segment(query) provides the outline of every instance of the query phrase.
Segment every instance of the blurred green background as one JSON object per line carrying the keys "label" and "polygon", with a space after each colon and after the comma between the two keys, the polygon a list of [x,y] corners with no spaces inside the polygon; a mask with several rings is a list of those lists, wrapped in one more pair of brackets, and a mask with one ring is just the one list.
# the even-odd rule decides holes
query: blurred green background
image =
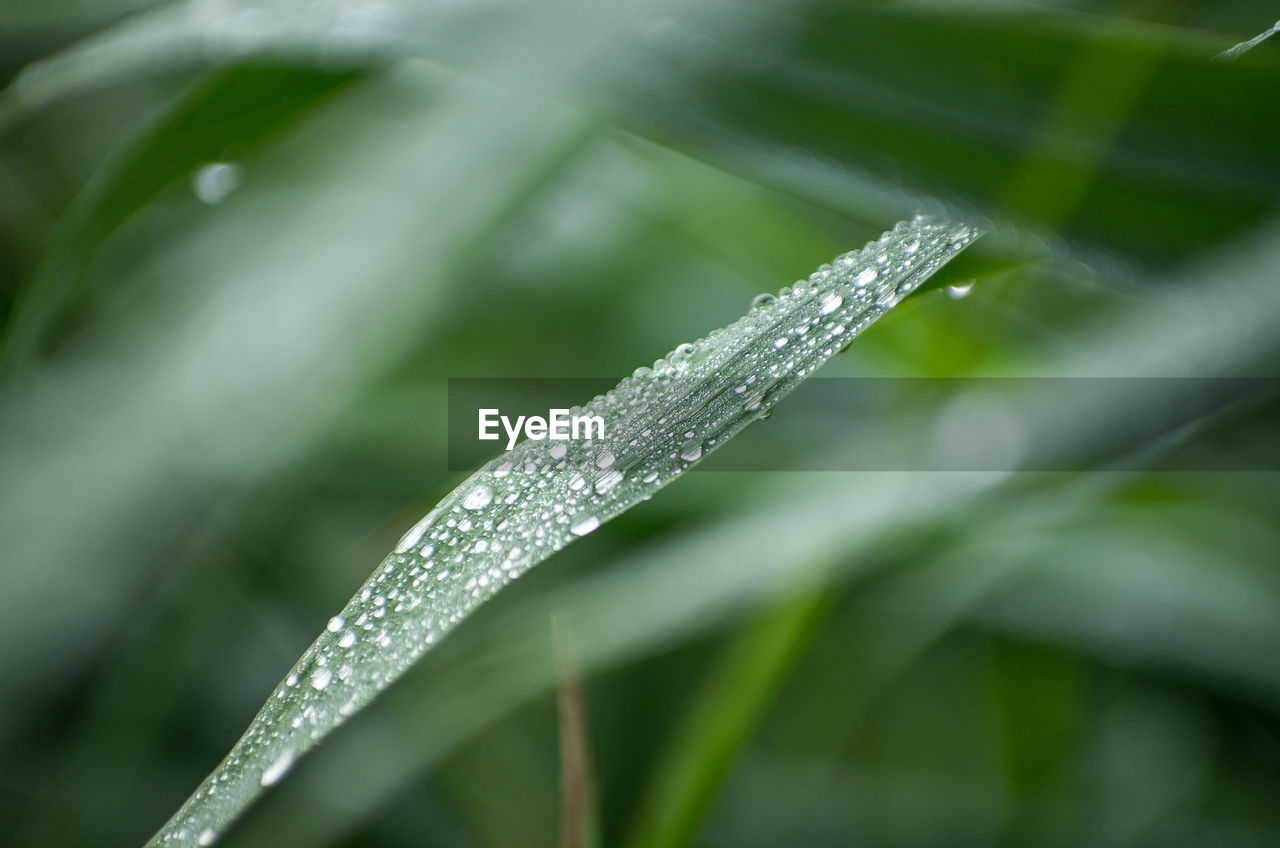
{"label": "blurred green background", "polygon": [[[1280,50],[1269,42],[1230,62],[1213,56],[1269,27],[1280,11],[1261,0],[539,3],[431,0],[6,0],[0,18],[0,582],[0,843],[12,846],[141,845],[227,751],[276,682],[407,527],[465,476],[445,470],[447,377],[619,377],[742,313],[755,293],[776,289],[918,211],[955,215],[992,229],[932,290],[918,293],[823,370],[824,376],[1275,376],[1280,344]],[[630,846],[1280,845],[1280,486],[1275,405],[1235,402],[1108,456],[1107,433],[1177,399],[1145,396],[1026,416],[1040,450],[1097,448],[1097,469],[1078,473],[698,472],[561,553],[494,600],[268,794],[221,844],[236,846],[537,846],[591,844]],[[1215,436],[1259,460],[1255,472],[1119,471]],[[992,422],[981,401],[959,395],[921,428],[954,446]],[[568,782],[590,786],[586,816],[563,822],[560,744],[580,735],[592,764]],[[557,703],[557,667],[580,667],[584,722]],[[801,446],[814,466],[849,449],[839,430]],[[898,422],[856,422],[859,440]],[[769,451],[768,422],[754,428],[752,446]]]}

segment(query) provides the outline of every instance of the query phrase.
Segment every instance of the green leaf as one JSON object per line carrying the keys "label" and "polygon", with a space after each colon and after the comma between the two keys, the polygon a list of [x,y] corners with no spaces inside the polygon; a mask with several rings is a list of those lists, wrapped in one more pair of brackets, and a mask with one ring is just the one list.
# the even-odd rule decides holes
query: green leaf
{"label": "green leaf", "polygon": [[527,439],[465,481],[411,529],[282,681],[229,754],[152,841],[151,845],[211,845],[263,789],[279,782],[301,756],[383,690],[473,610],[514,579],[562,547],[651,496],[750,423],[768,415],[781,398],[971,242],[975,233],[965,225],[937,224],[920,218],[900,225],[859,252],[847,254],[776,296],[763,297],[746,316],[694,343],[685,344],[572,414],[602,419],[603,433],[585,441]]}
{"label": "green leaf", "polygon": [[610,109],[620,122],[675,148],[794,194],[849,212],[865,201],[863,183],[879,184],[881,192],[921,192],[945,202],[1062,235],[1079,245],[1125,251],[1160,265],[1255,226],[1271,212],[1280,193],[1280,120],[1275,111],[1257,108],[1280,84],[1280,64],[1273,59],[1246,65],[1212,60],[1223,41],[1192,30],[1068,13],[976,10],[959,4],[943,9],[902,5],[816,2],[799,16],[778,15],[767,38],[749,31],[733,44],[708,32],[695,54],[670,47],[653,61],[675,65],[670,83],[632,92]]}
{"label": "green leaf", "polygon": [[[204,487],[253,486],[289,465],[324,437],[357,391],[413,345],[433,337],[448,320],[436,307],[453,278],[473,266],[494,230],[522,203],[528,188],[565,165],[592,128],[581,117],[535,104],[516,104],[487,86],[412,63],[351,90],[255,155],[239,160],[245,182],[217,207],[204,206],[184,190],[148,204],[111,243],[132,249],[139,231],[165,234],[129,256],[128,270],[118,276],[98,261],[86,283],[115,316],[49,363],[42,362],[11,383],[0,426],[6,485],[0,488],[0,535],[9,540],[9,567],[0,571],[0,596],[28,599],[4,617],[5,633],[47,640],[46,662],[70,661],[89,644],[54,636],[70,621],[80,634],[118,627],[150,580],[173,565],[117,546],[138,528],[128,516],[148,503],[173,503]],[[14,699],[47,672],[27,659],[21,639],[7,638],[0,649],[16,683],[3,696]],[[182,536],[197,535],[207,516],[201,513],[147,525]],[[110,575],[94,591],[67,597],[59,589],[93,573]],[[79,515],[79,534],[57,531],[68,514]],[[93,414],[64,415],[67,409],[92,407]],[[169,415],[174,426],[148,429]],[[465,136],[483,126],[483,142]],[[450,92],[446,103],[434,98],[442,88]],[[505,179],[491,180],[499,162]]]}
{"label": "green leaf", "polygon": [[615,64],[668,68],[638,85],[619,72],[576,74],[571,90],[556,92],[664,144],[846,211],[867,204],[867,193],[909,209],[922,196],[940,198],[955,210],[974,208],[1035,228],[1054,229],[1081,244],[1128,252],[1160,264],[1258,224],[1280,195],[1280,118],[1255,106],[1280,84],[1280,62],[1213,62],[1229,40],[1192,30],[1068,12],[952,5],[940,9],[813,1],[802,8],[767,3],[748,11],[728,1],[685,9],[680,3],[596,9],[556,2],[530,20],[509,8],[389,3],[362,14],[319,3],[277,0],[264,4],[182,2],[143,13],[26,70],[0,99],[0,126],[78,93],[176,68],[199,69],[228,62],[271,61],[331,69],[335,63],[364,67],[410,55],[425,56],[520,90],[543,92],[544,78],[524,72],[510,50],[491,51],[524,25],[548,36],[521,44],[534,66],[561,50],[566,68],[590,50],[564,38],[560,28],[575,20],[598,28],[600,42],[616,46]]}
{"label": "green leaf", "polygon": [[741,749],[753,738],[753,733],[793,666],[832,609],[832,596],[811,588],[785,600],[756,619],[732,642],[662,753],[635,816],[635,822],[625,844],[634,848],[664,848],[691,844]]}
{"label": "green leaf", "polygon": [[9,0],[0,11],[0,32],[13,31],[36,33],[63,30],[81,30],[87,26],[109,22],[128,14],[166,3],[172,0]]}
{"label": "green leaf", "polygon": [[196,86],[174,110],[100,172],[56,225],[39,267],[16,296],[0,355],[0,363],[11,369],[40,349],[82,292],[86,268],[103,244],[127,221],[169,184],[188,177],[202,163],[221,159],[233,151],[238,157],[248,154],[252,147],[344,88],[358,77],[349,73],[328,74],[304,69],[243,67],[216,73]]}

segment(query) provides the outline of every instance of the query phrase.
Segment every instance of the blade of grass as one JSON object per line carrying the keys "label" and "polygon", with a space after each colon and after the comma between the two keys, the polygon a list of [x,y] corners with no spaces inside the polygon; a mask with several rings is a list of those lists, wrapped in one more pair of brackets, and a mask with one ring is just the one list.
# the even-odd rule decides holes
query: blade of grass
{"label": "blade of grass", "polygon": [[[771,24],[725,30],[729,5],[683,10],[677,2],[650,13],[649,24],[670,13],[689,34],[706,33],[708,42],[691,37],[674,44],[655,37],[638,60],[676,69],[673,78],[651,78],[640,91],[615,87],[612,75],[578,74],[566,95],[663,144],[741,169],[752,157],[774,167],[800,149],[809,175],[834,169],[843,175],[877,161],[876,180],[993,214],[1017,163],[1044,157],[1043,111],[1084,50],[1094,51],[1094,67],[1161,68],[1144,90],[1136,79],[1122,82],[1135,99],[1128,119],[1118,126],[1120,103],[1101,124],[1087,90],[1064,102],[1052,125],[1085,142],[1066,152],[1067,166],[1094,174],[1089,188],[1057,184],[1061,197],[1019,199],[1067,217],[1068,236],[1083,243],[1124,250],[1160,262],[1255,224],[1267,214],[1280,179],[1274,159],[1280,125],[1269,112],[1251,107],[1275,89],[1277,70],[1271,63],[1213,63],[1221,39],[1196,30],[1061,11],[887,8],[818,2],[798,16],[791,7],[765,6],[753,19]],[[336,60],[363,66],[413,54],[426,56],[513,87],[541,87],[497,55],[466,52],[518,17],[502,20],[485,10],[433,4],[424,9],[393,3],[353,28],[331,9],[301,0],[279,0],[252,9],[253,28],[245,25],[241,5],[176,4],[143,14],[27,69],[0,98],[0,127],[69,96],[175,67],[198,68],[253,58],[331,68]],[[550,4],[546,21],[572,22],[573,4]],[[620,5],[612,24],[637,24]],[[1037,169],[1018,178],[1033,183],[1051,178]],[[1093,86],[1099,100],[1116,99],[1105,87]],[[859,205],[848,197],[831,201],[843,207]],[[793,37],[772,38],[779,27]]]}
{"label": "blade of grass", "polygon": [[[272,802],[272,816],[244,832],[248,845],[275,845],[295,836],[302,844],[333,845],[416,775],[486,724],[555,683],[552,662],[540,652],[550,611],[572,611],[586,671],[670,648],[787,589],[819,563],[839,562],[841,576],[861,574],[870,554],[889,540],[944,522],[973,530],[978,552],[955,568],[940,569],[934,586],[918,593],[922,603],[944,602],[943,623],[964,617],[998,585],[1038,562],[1020,546],[1002,547],[986,529],[1025,513],[1030,521],[1029,538],[1043,537],[1044,516],[1057,499],[1039,501],[1029,490],[1039,482],[1074,499],[1058,475],[1028,475],[1025,486],[996,488],[1001,479],[988,474],[859,474],[852,480],[832,475],[775,475],[769,493],[755,505],[715,525],[641,550],[606,572],[585,577],[545,598],[540,597],[483,631],[467,630],[444,651],[427,657],[428,667],[383,705],[382,721],[356,726]],[[1250,358],[1258,345],[1275,343],[1268,329],[1280,309],[1270,270],[1280,249],[1280,230],[1272,228],[1259,243],[1239,245],[1232,255],[1189,274],[1199,285],[1166,286],[1158,299],[1089,333],[1092,367],[1135,365],[1141,373],[1181,370],[1189,364],[1216,370]],[[1267,663],[1277,644],[1275,629],[1262,615],[1211,619],[1212,602],[1184,592],[1174,606],[1150,610],[1162,624],[1141,634],[1109,631],[1112,638],[1153,640],[1174,650],[1169,661],[1197,668],[1196,630],[1183,631],[1190,620],[1212,624],[1211,643],[1237,645],[1240,650],[1212,658],[1212,665],[1238,684],[1257,685],[1262,703],[1273,703],[1280,681]],[[1127,406],[1095,408],[1093,425],[1104,432],[1112,422],[1133,417]],[[377,766],[359,787],[350,785],[346,763],[355,757]],[[1053,373],[1077,374],[1082,362],[1068,356],[1042,366]],[[1088,498],[1117,477],[1092,474],[1082,480]],[[343,809],[317,809],[317,799],[342,796]],[[1275,602],[1264,592],[1255,603],[1275,609]],[[937,630],[930,627],[918,644],[927,644]],[[919,651],[914,645],[903,652],[904,663]],[[1202,578],[1212,582],[1214,569],[1207,568]],[[1231,351],[1220,349],[1225,336]]]}
{"label": "blade of grass", "polygon": [[630,848],[671,848],[692,843],[737,755],[746,747],[795,662],[802,656],[810,640],[832,609],[832,595],[820,587],[808,588],[783,601],[751,622],[733,639],[658,758],[624,845]]}
{"label": "blade of grass", "polygon": [[1115,32],[1101,26],[1093,39],[1084,43],[1079,56],[1065,70],[1040,130],[1034,134],[1024,153],[1024,158],[1010,176],[1001,205],[1022,220],[1033,220],[1055,229],[1073,216],[1103,166],[1103,157],[1114,148],[1118,136],[1130,119],[1131,111],[1156,73],[1160,54],[1153,51],[1117,49],[1113,42],[1125,29],[1118,19],[1110,24]]}
{"label": "blade of grass", "polygon": [[[1012,176],[1043,142],[1044,110],[1087,49],[1094,67],[1160,68],[1140,91],[1137,80],[1123,82],[1126,92],[1086,91],[1060,102],[1053,124],[1085,142],[1068,151],[1068,166],[1092,171],[1093,182],[1080,197],[1073,186],[1059,186],[1061,197],[1034,199],[1061,215],[1072,244],[1117,249],[1162,264],[1256,225],[1269,215],[1280,178],[1273,151],[1280,146],[1280,120],[1255,108],[1276,86],[1276,64],[1213,63],[1214,38],[1192,30],[1056,12],[976,13],[969,10],[923,12],[906,7],[817,3],[809,16],[793,22],[788,36],[706,53],[697,75],[611,107],[616,121],[670,147],[845,209],[858,204],[832,187],[861,178],[868,162],[878,163],[871,177],[995,216]],[[1095,99],[1116,119],[1129,110],[1118,128],[1094,115]],[[1190,101],[1204,104],[1192,128],[1185,108]]]}
{"label": "blade of grass", "polygon": [[3,333],[0,368],[13,369],[38,350],[82,289],[85,268],[105,241],[136,212],[165,187],[189,175],[203,161],[220,159],[230,147],[244,156],[252,146],[291,123],[356,80],[354,73],[327,74],[303,69],[245,67],[217,73],[197,84],[178,106],[136,143],[129,146],[90,183],[55,227],[40,267],[18,292]]}
{"label": "blade of grass", "polygon": [[109,22],[119,18],[172,0],[9,0],[0,10],[0,32],[40,32],[64,30],[81,31],[85,28]]}
{"label": "blade of grass", "polygon": [[1260,45],[1275,35],[1280,32],[1280,21],[1276,21],[1271,27],[1257,35],[1222,52],[1216,58],[1220,60],[1230,60],[1238,57]]}
{"label": "blade of grass", "polygon": [[791,390],[973,240],[970,227],[916,218],[767,300],[736,322],[645,367],[575,413],[604,419],[604,433],[588,441],[526,440],[470,477],[411,529],[278,686],[231,752],[149,844],[156,845],[211,844],[265,788],[280,782],[298,758],[375,697],[480,604],[531,567],[667,485],[746,426],[764,416]]}
{"label": "blade of grass", "polygon": [[[344,66],[355,69],[403,52],[395,27],[402,22],[404,10],[396,6],[390,26],[345,32],[341,25],[341,8],[317,3],[272,3],[263,8],[251,4],[175,2],[136,14],[80,41],[60,53],[26,66],[0,95],[0,135],[13,124],[69,96],[81,95],[142,76],[182,70],[199,71],[222,65],[237,55],[241,60],[309,56],[302,64],[334,71]],[[328,42],[328,59],[322,55]]]}

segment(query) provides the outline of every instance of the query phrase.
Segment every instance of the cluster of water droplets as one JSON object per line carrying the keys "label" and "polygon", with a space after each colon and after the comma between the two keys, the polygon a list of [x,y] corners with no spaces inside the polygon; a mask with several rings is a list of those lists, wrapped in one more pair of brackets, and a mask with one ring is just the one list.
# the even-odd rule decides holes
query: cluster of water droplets
{"label": "cluster of water droplets", "polygon": [[605,438],[575,441],[526,441],[485,465],[416,524],[301,658],[230,753],[154,841],[158,844],[209,844],[261,787],[279,782],[300,755],[373,698],[478,605],[541,560],[657,491],[751,422],[767,416],[775,403],[974,239],[970,228],[916,218],[774,295],[759,295],[744,318],[695,342],[684,344],[571,414],[598,415],[605,421]]}

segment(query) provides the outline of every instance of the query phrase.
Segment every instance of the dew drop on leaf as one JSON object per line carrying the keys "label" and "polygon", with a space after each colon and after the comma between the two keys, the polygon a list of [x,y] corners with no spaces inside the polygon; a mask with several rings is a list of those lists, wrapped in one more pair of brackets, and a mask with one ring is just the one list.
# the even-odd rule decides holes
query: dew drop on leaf
{"label": "dew drop on leaf", "polygon": [[594,487],[597,494],[603,494],[612,489],[623,480],[623,476],[621,472],[616,469],[609,469],[597,479]]}
{"label": "dew drop on leaf", "polygon": [[569,531],[576,536],[583,536],[592,532],[600,526],[599,518],[593,515],[589,515],[572,524]]}
{"label": "dew drop on leaf", "polygon": [[197,199],[208,205],[218,205],[238,188],[241,182],[241,172],[239,166],[225,162],[208,162],[196,169],[191,178],[192,190]]}
{"label": "dew drop on leaf", "polygon": [[682,343],[668,357],[669,362],[677,364],[685,362],[692,356],[696,349],[694,345],[687,343]]}
{"label": "dew drop on leaf", "polygon": [[259,781],[262,786],[271,786],[279,782],[291,768],[295,760],[295,755],[292,750],[288,750],[271,763],[262,773]]}
{"label": "dew drop on leaf", "polygon": [[318,691],[322,691],[327,688],[333,676],[331,671],[327,668],[322,667],[316,669],[311,678],[311,686]]}
{"label": "dew drop on leaf", "polygon": [[486,485],[478,484],[468,493],[463,502],[464,509],[473,510],[477,510],[486,506],[492,502],[493,496],[492,490]]}

